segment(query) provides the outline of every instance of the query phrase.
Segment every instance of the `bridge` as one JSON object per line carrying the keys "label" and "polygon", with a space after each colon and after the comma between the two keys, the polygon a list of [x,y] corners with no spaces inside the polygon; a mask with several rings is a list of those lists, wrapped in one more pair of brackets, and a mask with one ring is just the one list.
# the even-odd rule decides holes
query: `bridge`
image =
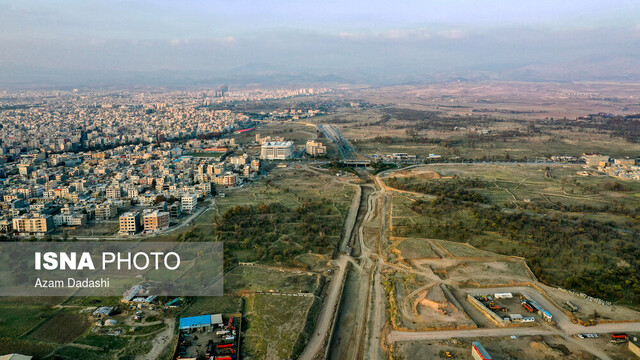
{"label": "bridge", "polygon": [[370,165],[371,161],[369,160],[341,160],[340,163],[345,165],[348,166],[366,166]]}

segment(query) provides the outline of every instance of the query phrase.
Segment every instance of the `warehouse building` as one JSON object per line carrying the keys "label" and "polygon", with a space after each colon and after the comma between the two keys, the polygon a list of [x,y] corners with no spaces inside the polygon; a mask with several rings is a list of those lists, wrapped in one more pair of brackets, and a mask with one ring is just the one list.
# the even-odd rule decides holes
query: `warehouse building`
{"label": "warehouse building", "polygon": [[472,343],[472,355],[473,359],[478,360],[488,360],[493,359],[489,353],[484,348],[481,343],[476,341]]}
{"label": "warehouse building", "polygon": [[204,328],[211,328],[215,326],[222,326],[223,322],[221,314],[214,314],[210,315],[205,315],[189,317],[181,318],[179,324],[179,330],[188,330]]}
{"label": "warehouse building", "polygon": [[0,356],[0,360],[31,360],[32,358],[32,356],[24,355],[13,353],[14,354],[9,354]]}
{"label": "warehouse building", "polygon": [[634,336],[635,337],[630,338],[628,344],[628,349],[633,353],[639,358],[640,358],[640,340],[639,338]]}

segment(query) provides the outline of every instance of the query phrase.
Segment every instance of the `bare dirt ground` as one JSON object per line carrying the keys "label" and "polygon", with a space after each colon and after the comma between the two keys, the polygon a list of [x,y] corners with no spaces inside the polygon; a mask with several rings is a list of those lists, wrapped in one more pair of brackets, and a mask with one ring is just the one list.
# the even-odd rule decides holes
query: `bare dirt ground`
{"label": "bare dirt ground", "polygon": [[[507,337],[486,337],[479,340],[494,359],[573,359],[579,360],[586,359],[594,359],[594,356],[577,345],[571,342],[567,342],[563,337],[555,335],[538,335],[534,336],[519,336],[514,339]],[[413,358],[412,354],[420,354],[427,359],[446,359],[446,351],[457,359],[471,359],[471,342],[476,339],[460,338],[454,339],[398,342],[397,353],[407,359]],[[614,345],[603,339],[594,339],[591,345],[601,347],[604,354],[612,359],[629,359],[632,355],[624,345]]]}
{"label": "bare dirt ground", "polygon": [[541,287],[547,291],[549,296],[559,307],[563,307],[566,300],[578,307],[578,311],[573,314],[581,320],[586,320],[596,311],[600,316],[601,320],[617,320],[640,321],[640,312],[625,307],[615,306],[605,306],[567,292],[548,286],[544,285]]}
{"label": "bare dirt ground", "polygon": [[483,81],[481,82],[453,82],[414,86],[397,86],[373,89],[363,91],[372,102],[387,103],[391,102],[418,109],[439,111],[454,115],[480,114],[501,117],[538,118],[553,117],[572,117],[601,112],[631,114],[640,112],[640,84],[610,82],[606,83],[587,82],[577,83],[538,83],[509,81]]}
{"label": "bare dirt ground", "polygon": [[148,354],[136,357],[136,360],[153,360],[158,359],[164,350],[171,342],[173,338],[173,334],[175,325],[175,319],[169,318],[165,320],[167,326],[164,330],[156,335],[152,342],[153,346],[151,350]]}

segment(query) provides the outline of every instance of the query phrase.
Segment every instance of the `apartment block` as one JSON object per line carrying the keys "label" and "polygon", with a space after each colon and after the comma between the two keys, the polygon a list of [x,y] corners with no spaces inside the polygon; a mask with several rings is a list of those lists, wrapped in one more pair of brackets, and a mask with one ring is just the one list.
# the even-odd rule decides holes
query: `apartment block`
{"label": "apartment block", "polygon": [[140,214],[137,212],[126,212],[119,217],[119,232],[122,234],[132,235],[136,233],[140,230]]}

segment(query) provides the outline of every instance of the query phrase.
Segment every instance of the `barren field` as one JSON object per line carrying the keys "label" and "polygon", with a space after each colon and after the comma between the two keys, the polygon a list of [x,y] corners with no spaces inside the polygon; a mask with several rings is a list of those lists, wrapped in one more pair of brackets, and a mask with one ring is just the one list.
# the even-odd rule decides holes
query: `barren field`
{"label": "barren field", "polygon": [[515,117],[529,119],[551,117],[555,118],[579,116],[590,113],[604,112],[633,114],[640,112],[639,96],[640,84],[626,83],[600,83],[594,82],[546,83],[486,81],[484,82],[453,82],[416,86],[398,86],[367,90],[363,90],[363,95],[374,102],[385,104],[390,102],[417,108],[441,111],[454,115],[463,115],[477,113],[506,118]]}
{"label": "barren field", "polygon": [[[568,342],[560,336],[526,336],[513,339],[509,337],[495,338],[484,338],[479,340],[495,360],[518,359],[568,359],[577,360],[596,359],[592,355],[586,352],[572,342]],[[415,354],[420,354],[423,359],[472,359],[471,352],[471,339],[452,339],[440,341],[406,342],[398,343],[396,359],[413,359]],[[634,356],[628,351],[626,345],[613,345],[605,339],[590,340],[592,346],[601,347],[612,359],[630,359]],[[447,357],[446,352],[450,353],[452,357]]]}
{"label": "barren field", "polygon": [[76,313],[66,312],[60,312],[41,326],[33,333],[29,336],[35,339],[60,343],[70,343],[90,328],[90,324],[85,315]]}

